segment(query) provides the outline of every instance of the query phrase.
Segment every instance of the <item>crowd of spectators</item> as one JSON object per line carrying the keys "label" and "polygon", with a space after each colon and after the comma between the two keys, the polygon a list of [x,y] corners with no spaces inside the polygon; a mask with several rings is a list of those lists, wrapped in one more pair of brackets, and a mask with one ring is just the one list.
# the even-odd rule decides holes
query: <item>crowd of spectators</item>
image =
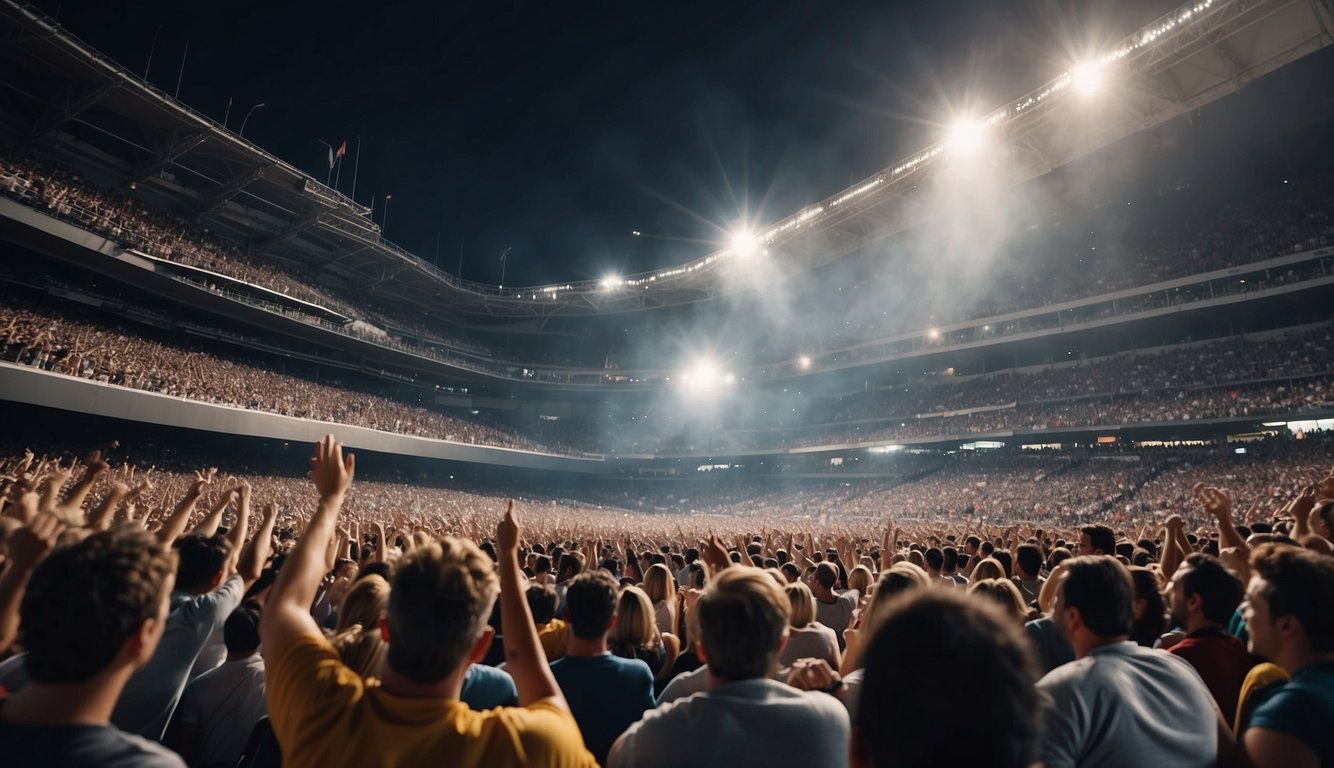
{"label": "crowd of spectators", "polygon": [[[974,302],[957,302],[941,308],[923,291],[902,298],[893,316],[833,328],[819,346],[825,352],[888,336],[922,330],[923,323],[944,324],[994,316],[1259,261],[1334,244],[1334,178],[1316,177],[1291,185],[1265,189],[1250,198],[1183,220],[1175,225],[1137,233],[1123,251],[1111,258],[1071,259],[1062,239],[1041,231],[1026,259],[1023,282],[1003,285]],[[9,150],[0,153],[0,193],[162,259],[182,263],[334,310],[361,323],[363,338],[469,367],[499,370],[498,353],[473,340],[431,325],[426,317],[336,289],[289,262],[279,264],[234,247],[182,215],[152,209],[130,195],[101,190],[76,170]],[[581,360],[552,345],[527,345],[521,353],[525,365],[600,367],[606,360]],[[533,378],[555,375],[517,368],[505,374]],[[1258,282],[1268,285],[1286,282],[1286,274],[1273,274]],[[910,266],[900,267],[904,274],[930,273]],[[858,357],[876,353],[869,348],[847,353]],[[1182,302],[1192,298],[1184,294],[1160,300]],[[788,349],[770,353],[780,359],[791,355]],[[1002,336],[1006,331],[1003,323],[994,331]]]}
{"label": "crowd of spectators", "polygon": [[335,379],[326,383],[281,373],[263,365],[131,335],[117,329],[12,305],[0,309],[0,359],[85,379],[199,401],[442,440],[543,452],[554,450],[511,432],[455,417],[424,406],[345,388]]}
{"label": "crowd of spectators", "polygon": [[[809,515],[798,494],[730,514],[655,515],[549,498],[503,503],[503,487],[483,495],[405,484],[355,480],[358,464],[331,436],[316,446],[309,477],[180,469],[109,463],[98,450],[77,461],[24,454],[0,457],[0,751],[18,764],[200,766],[454,763],[464,765],[734,765],[748,759],[818,766],[923,764],[950,738],[985,744],[988,764],[1071,766],[1127,754],[1162,765],[1327,765],[1334,757],[1326,726],[1334,716],[1334,543],[1334,485],[1330,442],[1320,435],[1270,443],[1243,457],[1198,452],[1083,460],[1065,455],[955,458],[922,481],[850,494],[842,485],[811,489],[829,511]],[[1167,507],[1138,505],[1134,490],[1160,495]],[[959,699],[989,703],[958,719]],[[930,503],[954,497],[956,510]]]}

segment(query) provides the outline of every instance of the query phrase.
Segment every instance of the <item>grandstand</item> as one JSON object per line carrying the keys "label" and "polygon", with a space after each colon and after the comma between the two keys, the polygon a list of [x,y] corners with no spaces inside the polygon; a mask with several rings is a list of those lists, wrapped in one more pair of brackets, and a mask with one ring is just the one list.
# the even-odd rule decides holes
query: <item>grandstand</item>
{"label": "grandstand", "polygon": [[[1208,0],[1179,7],[1078,65],[848,187],[779,220],[737,230],[724,248],[657,272],[522,288],[464,281],[382,238],[366,207],[144,82],[33,8],[6,0],[0,10],[7,76],[0,126],[0,236],[21,257],[1,266],[4,393],[8,403],[274,441],[308,441],[339,423],[351,448],[442,460],[452,467],[504,467],[577,476],[680,476],[710,465],[827,476],[899,451],[949,452],[978,446],[1113,447],[1180,441],[1226,447],[1233,439],[1286,434],[1288,423],[1323,426],[1334,414],[1328,312],[1334,281],[1334,160],[1322,139],[1334,121],[1329,105],[1266,128],[1259,139],[1227,136],[1229,115],[1254,108],[1256,92],[1328,71],[1331,13],[1322,3]],[[1043,202],[1035,223],[1007,237],[975,282],[935,270],[958,268],[937,199],[963,165],[1003,158],[987,186]],[[1306,160],[1298,173],[1278,166],[1263,141],[1282,140]],[[1131,156],[1165,167],[1148,180],[1107,171]],[[1162,190],[1171,175],[1194,179],[1197,191]],[[685,328],[694,347],[661,343],[672,328]],[[1076,258],[1093,229],[1104,252]],[[1083,97],[1093,78],[1108,85],[1101,99]]]}

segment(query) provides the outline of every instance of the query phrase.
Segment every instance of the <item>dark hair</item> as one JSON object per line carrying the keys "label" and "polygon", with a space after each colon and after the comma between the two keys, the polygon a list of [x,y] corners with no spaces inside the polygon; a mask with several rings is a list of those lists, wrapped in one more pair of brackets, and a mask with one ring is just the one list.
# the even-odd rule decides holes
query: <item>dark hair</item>
{"label": "dark hair", "polygon": [[371,576],[379,576],[387,581],[392,581],[393,571],[393,567],[388,562],[380,561],[367,564],[364,568],[360,569],[354,581],[355,583]]}
{"label": "dark hair", "polygon": [[608,572],[599,569],[581,573],[570,580],[566,593],[566,618],[569,623],[570,632],[576,637],[583,639],[596,639],[604,636],[617,609],[619,585],[614,577]]}
{"label": "dark hair", "polygon": [[541,573],[550,572],[552,566],[551,559],[544,554],[540,554],[535,558],[534,567],[535,573]]}
{"label": "dark hair", "polygon": [[819,582],[822,586],[828,589],[832,589],[839,580],[839,573],[837,567],[831,563],[827,562],[820,562],[815,569],[815,580]]}
{"label": "dark hair", "polygon": [[133,527],[115,527],[72,545],[55,549],[34,569],[20,604],[20,622],[23,644],[27,651],[24,668],[34,682],[46,684],[84,682],[105,669],[147,619],[159,618],[165,597],[164,590],[177,564],[173,553],[164,549],[156,537]]}
{"label": "dark hair", "polygon": [[260,643],[259,626],[261,615],[261,605],[255,601],[245,601],[229,615],[224,624],[223,631],[224,643],[229,654],[238,655],[249,655],[258,648]]}
{"label": "dark hair", "polygon": [[1291,616],[1299,620],[1313,650],[1322,654],[1334,651],[1334,612],[1329,609],[1334,603],[1334,558],[1301,548],[1280,544],[1264,544],[1252,552],[1251,563],[1254,573],[1266,583],[1262,593],[1268,603],[1271,618]]}
{"label": "dark hair", "polygon": [[924,556],[925,561],[930,569],[939,571],[943,566],[944,560],[944,555],[941,549],[936,547],[931,547],[925,551]]}
{"label": "dark hair", "polygon": [[965,540],[965,544],[973,546],[975,548],[979,547],[981,543],[981,539],[976,535],[968,535]]}
{"label": "dark hair", "polygon": [[556,576],[558,581],[568,580],[582,571],[583,564],[575,554],[566,552],[560,558]]}
{"label": "dark hair", "polygon": [[1131,567],[1130,571],[1136,600],[1145,600],[1145,607],[1139,618],[1132,621],[1131,639],[1142,645],[1151,647],[1167,629],[1166,607],[1155,572],[1143,567]]}
{"label": "dark hair", "polygon": [[[949,590],[917,590],[894,601],[867,644],[857,720],[873,766],[932,765],[939,763],[941,744],[966,743],[985,745],[987,765],[1009,768],[1026,768],[1038,758],[1039,702],[1035,686],[1039,672],[1030,646],[1019,627],[989,603]],[[984,700],[988,705],[972,717],[958,718],[959,700]]]}
{"label": "dark hair", "polygon": [[954,546],[947,546],[941,550],[943,555],[942,564],[942,570],[949,571],[953,571],[957,568],[959,552]]}
{"label": "dark hair", "polygon": [[779,566],[779,570],[786,576],[793,580],[799,580],[801,575],[801,570],[793,561],[788,561]]}
{"label": "dark hair", "polygon": [[1190,553],[1183,562],[1191,567],[1183,573],[1179,570],[1175,580],[1180,582],[1187,597],[1197,595],[1201,596],[1203,614],[1210,621],[1217,624],[1227,624],[1244,598],[1244,588],[1240,580],[1224,567],[1219,559],[1203,553]]}
{"label": "dark hair", "polygon": [[997,548],[992,552],[991,557],[1000,563],[1004,571],[1006,578],[1013,578],[1013,573],[1012,560],[1011,553],[1007,550],[1001,548]]}
{"label": "dark hair", "polygon": [[684,559],[687,564],[692,564],[699,559],[699,552],[697,548],[689,547],[684,551]]}
{"label": "dark hair", "polygon": [[1064,608],[1079,608],[1083,623],[1094,634],[1104,638],[1128,635],[1133,621],[1134,588],[1129,570],[1113,557],[1102,555],[1090,555],[1072,558],[1066,562],[1063,588]]}
{"label": "dark hair", "polygon": [[1114,532],[1108,527],[1101,525],[1091,525],[1080,528],[1080,533],[1089,537],[1091,546],[1095,553],[1100,552],[1107,555],[1116,555],[1116,542]]}
{"label": "dark hair", "polygon": [[231,550],[231,542],[219,533],[209,537],[203,534],[188,534],[177,539],[174,546],[178,554],[177,588],[188,591],[199,591],[207,588],[214,577],[224,565]]}
{"label": "dark hair", "polygon": [[1030,578],[1035,579],[1040,575],[1043,562],[1042,550],[1035,544],[1021,544],[1016,551],[1016,559],[1018,564]]}
{"label": "dark hair", "polygon": [[550,623],[554,618],[558,603],[558,597],[554,589],[547,585],[535,584],[530,584],[526,591],[526,598],[535,623],[539,625]]}

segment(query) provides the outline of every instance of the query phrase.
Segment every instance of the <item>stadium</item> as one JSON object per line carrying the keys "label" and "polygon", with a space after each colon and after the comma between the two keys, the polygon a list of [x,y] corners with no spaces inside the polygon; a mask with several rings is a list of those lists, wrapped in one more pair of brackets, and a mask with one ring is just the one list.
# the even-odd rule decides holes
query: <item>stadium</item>
{"label": "stadium", "polygon": [[[0,683],[15,702],[0,708],[0,753],[35,756],[40,692],[60,679],[40,601],[19,598],[47,564],[103,538],[180,554],[175,594],[214,595],[249,565],[254,574],[211,622],[195,621],[192,651],[117,654],[130,683],[98,725],[144,738],[121,745],[128,764],[263,765],[343,762],[388,731],[318,741],[297,725],[306,687],[273,670],[306,624],[370,691],[444,691],[478,711],[558,698],[556,725],[579,726],[525,757],[479,750],[473,764],[543,764],[574,744],[570,764],[657,765],[689,703],[709,707],[709,685],[782,675],[736,748],[766,757],[780,723],[824,733],[779,764],[916,764],[953,704],[926,702],[915,716],[877,694],[877,681],[917,678],[885,626],[997,627],[940,642],[1016,672],[985,683],[1027,702],[1039,689],[1065,704],[1081,690],[1069,670],[1111,637],[1160,648],[1137,662],[1187,679],[1161,708],[1163,722],[1196,734],[1201,700],[1219,710],[1219,741],[1125,732],[1113,743],[1053,744],[1060,716],[998,712],[960,729],[999,744],[996,764],[1083,764],[1134,743],[1153,764],[1296,764],[1331,765],[1334,752],[1258,703],[1255,660],[1316,691],[1330,675],[1330,511],[1334,482],[1334,9],[1329,0],[1211,0],[1123,9],[1096,44],[1082,44],[1004,81],[1011,90],[937,115],[849,180],[747,189],[740,209],[701,217],[706,238],[632,230],[624,256],[562,254],[558,237],[525,263],[509,246],[468,269],[424,245],[435,222],[362,183],[361,141],[323,142],[316,161],[271,153],[253,137],[265,103],[209,115],[179,98],[189,50],[171,82],[139,74],[85,42],[94,18],[0,0],[0,411],[6,569],[0,576]],[[390,637],[447,622],[395,624],[400,578],[443,579],[426,561],[458,568],[447,588],[499,599],[449,626],[491,625],[436,675],[407,673]],[[780,583],[783,645],[745,651],[776,669],[725,672],[727,602],[774,591],[747,583],[751,564]],[[1178,586],[1217,565],[1237,594],[1205,628],[1232,632],[1207,671],[1182,673],[1200,628]],[[1275,572],[1305,567],[1293,604],[1305,655],[1246,630],[1255,582],[1296,591]],[[1068,586],[1114,566],[1136,592],[1133,628],[1101,634]],[[268,668],[249,666],[250,709],[210,713],[194,684],[254,653],[261,637]],[[609,652],[650,667],[648,706],[592,695],[630,682],[559,663]],[[643,639],[625,641],[616,621],[587,637],[574,614],[609,572],[612,617],[648,609]],[[222,644],[254,581],[295,602],[299,620],[255,607],[249,655]],[[418,765],[437,747],[406,735],[371,764]],[[194,546],[227,553],[217,581],[185,584]],[[350,631],[351,594],[377,573],[382,603]],[[859,736],[858,709],[905,725],[898,741]],[[971,596],[887,598],[918,578]],[[930,673],[963,694],[986,677],[951,668]],[[1223,653],[1249,655],[1239,678],[1220,682]],[[659,227],[675,201],[635,203]],[[511,499],[523,538],[496,525]],[[727,748],[701,757],[684,748],[678,759],[735,762]],[[305,125],[263,128],[282,147]],[[832,693],[781,704],[794,688]],[[716,745],[727,734],[701,729],[695,742]],[[551,184],[541,168],[513,186]],[[500,576],[470,561],[480,547]],[[464,556],[434,541],[465,539]],[[325,579],[304,592],[302,573]]]}

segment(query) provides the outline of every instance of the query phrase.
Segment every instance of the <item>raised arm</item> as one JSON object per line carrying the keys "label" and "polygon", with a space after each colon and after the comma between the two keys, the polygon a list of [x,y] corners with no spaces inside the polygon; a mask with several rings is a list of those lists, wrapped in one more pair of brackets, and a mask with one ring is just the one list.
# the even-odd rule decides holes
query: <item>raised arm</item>
{"label": "raised arm", "polygon": [[1184,559],[1186,554],[1179,544],[1180,534],[1184,528],[1184,522],[1179,516],[1173,515],[1165,521],[1160,567],[1164,576],[1168,578],[1172,577]]}
{"label": "raised arm", "polygon": [[316,445],[316,452],[311,461],[310,477],[320,495],[317,510],[280,571],[265,607],[260,627],[262,644],[274,650],[294,636],[304,634],[318,635],[320,631],[309,611],[320,581],[324,574],[325,552],[333,535],[346,492],[353,478],[355,466],[354,454],[343,456],[342,447],[330,434]]}
{"label": "raised arm", "polygon": [[186,494],[181,500],[158,532],[159,539],[165,547],[171,547],[175,541],[184,531],[199,499],[202,497],[204,490],[212,481],[217,471],[215,467],[207,470],[195,471],[195,478]]}
{"label": "raised arm", "polygon": [[[271,549],[272,535],[278,512],[277,504],[271,502],[266,508],[258,529],[245,548],[241,555],[238,567],[238,572],[248,586],[258,580],[269,557]],[[243,504],[243,510],[248,510],[248,499]]]}
{"label": "raised arm", "polygon": [[546,661],[526,598],[522,572],[518,559],[519,526],[513,514],[514,504],[510,499],[505,515],[496,527],[501,592],[500,596],[503,637],[507,670],[514,680],[520,706],[527,706],[542,700],[550,700],[562,707],[567,705]]}
{"label": "raised arm", "polygon": [[50,514],[39,513],[25,527],[17,529],[10,535],[8,545],[10,555],[9,560],[0,578],[0,655],[4,654],[15,641],[19,627],[19,607],[31,573],[37,564],[54,546],[64,526],[59,519]]}
{"label": "raised arm", "polygon": [[[210,537],[216,534],[226,510],[237,497],[239,493],[239,488],[230,488],[223,493],[218,501],[189,533],[194,534],[199,534]],[[230,534],[227,538],[237,545],[235,540]]]}

